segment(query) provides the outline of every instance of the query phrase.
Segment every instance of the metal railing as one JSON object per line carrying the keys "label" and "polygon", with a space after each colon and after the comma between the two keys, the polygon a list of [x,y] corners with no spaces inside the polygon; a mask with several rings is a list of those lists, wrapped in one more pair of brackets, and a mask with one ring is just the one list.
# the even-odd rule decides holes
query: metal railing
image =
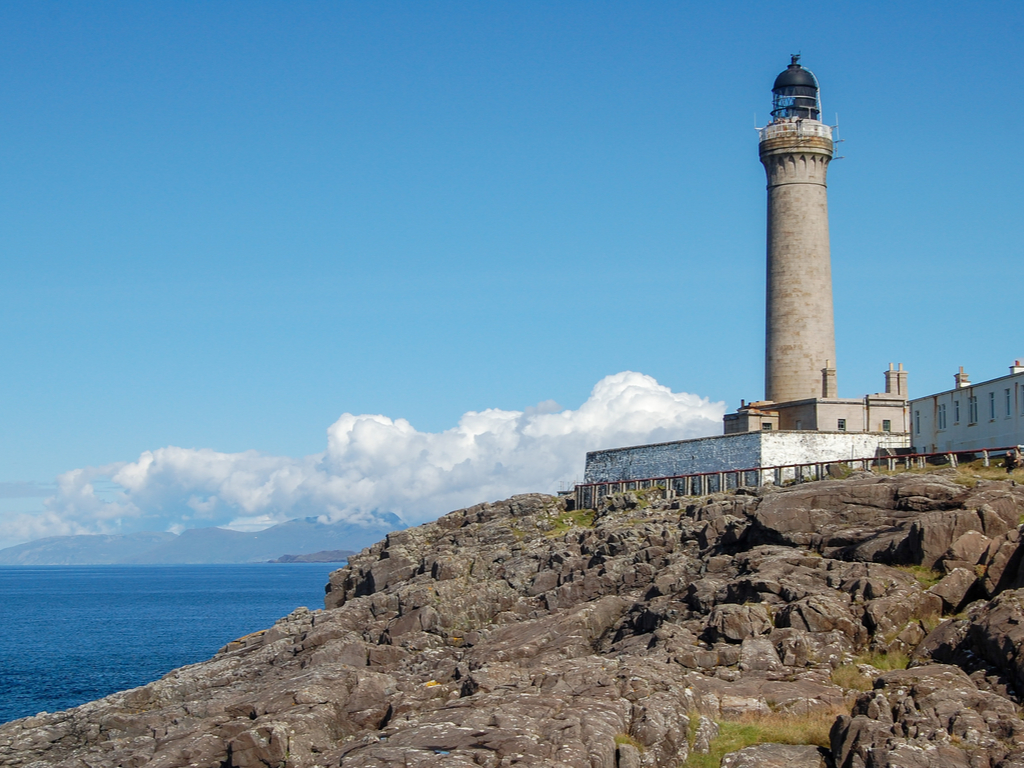
{"label": "metal railing", "polygon": [[986,466],[990,466],[994,454],[1002,454],[1017,448],[1016,445],[959,451],[879,455],[863,458],[771,466],[638,479],[597,482],[578,484],[574,488],[575,505],[577,509],[597,507],[601,499],[612,494],[656,488],[664,489],[664,498],[683,496],[700,496],[745,487],[753,488],[766,485],[784,485],[825,479],[831,465],[845,466],[854,469],[869,470],[873,467],[883,467],[888,470],[923,468],[929,464],[947,464],[955,468],[962,461],[973,461],[980,457]]}

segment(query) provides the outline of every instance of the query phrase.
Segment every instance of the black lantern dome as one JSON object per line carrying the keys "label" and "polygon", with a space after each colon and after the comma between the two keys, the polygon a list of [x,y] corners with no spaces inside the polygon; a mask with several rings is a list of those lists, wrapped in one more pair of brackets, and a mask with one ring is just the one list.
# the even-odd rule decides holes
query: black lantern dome
{"label": "black lantern dome", "polygon": [[799,54],[791,56],[791,64],[777,77],[773,86],[773,109],[771,113],[773,120],[785,118],[798,118],[820,120],[820,104],[818,96],[818,83],[813,74],[799,64]]}

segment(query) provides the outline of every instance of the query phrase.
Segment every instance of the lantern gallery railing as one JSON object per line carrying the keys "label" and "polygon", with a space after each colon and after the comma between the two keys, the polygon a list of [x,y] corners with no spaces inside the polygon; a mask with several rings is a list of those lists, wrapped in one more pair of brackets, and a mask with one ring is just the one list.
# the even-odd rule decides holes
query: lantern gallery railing
{"label": "lantern gallery railing", "polygon": [[685,496],[700,496],[745,487],[752,488],[769,485],[779,486],[824,479],[829,476],[841,476],[842,468],[867,470],[877,466],[892,471],[944,464],[956,467],[961,462],[982,459],[984,466],[989,466],[993,458],[999,458],[1018,446],[1006,446],[968,451],[873,456],[868,458],[751,468],[664,477],[584,483],[575,486],[574,495],[576,509],[596,508],[602,498],[618,493],[656,488],[663,489],[665,498]]}

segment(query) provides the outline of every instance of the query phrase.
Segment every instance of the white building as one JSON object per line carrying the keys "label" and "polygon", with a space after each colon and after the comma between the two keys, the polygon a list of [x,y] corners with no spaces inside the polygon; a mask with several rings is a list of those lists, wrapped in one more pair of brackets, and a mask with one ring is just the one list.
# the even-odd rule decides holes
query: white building
{"label": "white building", "polygon": [[1017,359],[1008,375],[973,385],[962,367],[954,377],[956,386],[951,390],[910,401],[911,439],[914,450],[919,453],[956,452],[1013,446],[1024,443],[1024,365]]}

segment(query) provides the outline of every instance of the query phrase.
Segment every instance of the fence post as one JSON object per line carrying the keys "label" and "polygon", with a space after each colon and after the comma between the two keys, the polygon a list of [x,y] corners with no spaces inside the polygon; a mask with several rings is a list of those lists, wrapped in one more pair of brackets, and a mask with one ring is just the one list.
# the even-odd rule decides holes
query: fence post
{"label": "fence post", "polygon": [[983,467],[990,467],[990,459],[988,449],[983,450]]}

